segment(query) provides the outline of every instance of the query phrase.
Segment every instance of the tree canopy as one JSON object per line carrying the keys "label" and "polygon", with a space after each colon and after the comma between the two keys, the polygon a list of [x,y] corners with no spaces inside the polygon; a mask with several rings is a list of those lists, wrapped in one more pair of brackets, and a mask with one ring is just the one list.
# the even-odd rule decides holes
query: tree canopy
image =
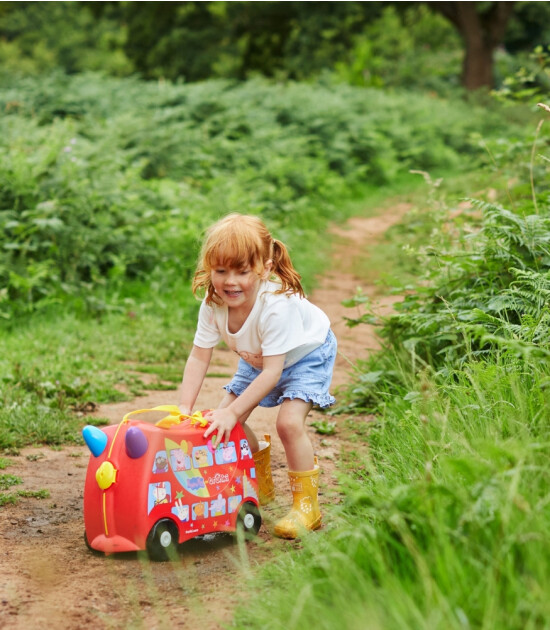
{"label": "tree canopy", "polygon": [[355,84],[410,87],[416,82],[428,87],[443,76],[449,82],[461,82],[468,89],[494,85],[494,52],[503,47],[516,54],[550,42],[550,3],[528,2],[234,2],[188,1],[166,2],[70,2],[0,2],[0,64],[3,70],[36,73],[56,67],[71,73],[92,69],[120,76],[138,72],[144,78],[195,81],[216,77],[244,79],[257,74],[269,77],[307,80],[328,70]]}

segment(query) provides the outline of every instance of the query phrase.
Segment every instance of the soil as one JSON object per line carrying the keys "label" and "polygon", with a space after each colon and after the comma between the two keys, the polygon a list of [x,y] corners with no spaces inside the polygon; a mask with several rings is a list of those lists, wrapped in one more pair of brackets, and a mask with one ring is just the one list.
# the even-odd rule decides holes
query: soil
{"label": "soil", "polygon": [[[282,550],[300,546],[300,541],[282,541],[270,533],[273,521],[284,514],[291,502],[284,453],[275,431],[276,410],[256,409],[248,421],[258,435],[272,434],[272,467],[277,496],[276,504],[262,510],[263,523],[258,536],[243,547],[229,535],[214,535],[184,543],[175,563],[152,563],[139,554],[95,555],[85,547],[82,507],[84,482],[89,454],[87,447],[66,446],[58,450],[46,447],[24,448],[7,471],[24,479],[23,490],[49,489],[48,499],[21,498],[16,505],[6,505],[0,509],[0,627],[9,630],[62,627],[70,629],[135,628],[200,628],[214,630],[230,625],[234,608],[243,596],[241,585],[243,580]],[[351,313],[340,303],[352,296],[362,281],[353,274],[354,259],[368,257],[368,245],[379,241],[390,226],[400,220],[410,207],[400,203],[374,218],[353,218],[345,226],[332,230],[333,249],[331,269],[318,280],[318,287],[309,298],[329,315],[339,346],[332,387],[335,393],[349,381],[353,363],[378,346],[374,330],[366,325],[348,329],[343,318]],[[338,429],[334,435],[321,435],[311,426],[309,432],[322,469],[320,499],[322,507],[339,500],[336,466],[341,451],[347,447],[344,433]],[[116,425],[127,411],[177,402],[175,391],[149,391],[146,395],[128,402],[100,406],[92,415],[109,418]],[[215,408],[221,398],[223,378],[207,377],[196,408]],[[213,371],[229,375],[236,366],[236,356],[228,350],[215,349]],[[391,309],[396,297],[378,296],[376,287],[363,285],[362,289],[383,312]],[[327,417],[313,410],[308,419],[308,424]]]}

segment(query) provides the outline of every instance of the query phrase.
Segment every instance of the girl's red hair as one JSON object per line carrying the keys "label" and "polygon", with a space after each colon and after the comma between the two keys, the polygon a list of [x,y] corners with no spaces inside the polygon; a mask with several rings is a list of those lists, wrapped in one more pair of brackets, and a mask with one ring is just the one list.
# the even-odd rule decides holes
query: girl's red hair
{"label": "girl's red hair", "polygon": [[282,286],[275,293],[295,293],[303,297],[305,296],[301,283],[301,278],[293,266],[286,246],[280,241],[273,238],[264,223],[256,216],[233,213],[224,217],[208,229],[192,284],[193,294],[204,292],[206,303],[222,304],[221,300],[215,293],[211,281],[211,271],[217,266],[236,268],[250,268],[260,275],[264,272],[267,262],[272,261],[272,271]]}

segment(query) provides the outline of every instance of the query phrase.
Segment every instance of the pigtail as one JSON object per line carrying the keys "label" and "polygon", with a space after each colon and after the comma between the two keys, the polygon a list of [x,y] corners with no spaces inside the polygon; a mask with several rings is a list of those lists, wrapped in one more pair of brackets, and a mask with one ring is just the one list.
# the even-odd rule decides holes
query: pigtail
{"label": "pigtail", "polygon": [[210,273],[203,268],[199,266],[194,275],[192,282],[192,292],[196,297],[200,299],[204,298],[206,303],[209,305],[213,302],[220,305],[224,302],[216,294],[210,280]]}
{"label": "pigtail", "polygon": [[289,292],[298,294],[301,297],[305,297],[305,293],[301,284],[301,277],[295,269],[293,265],[287,249],[285,245],[280,240],[274,239],[272,244],[273,252],[272,258],[273,264],[272,271],[280,280],[283,287],[275,293],[285,293]]}

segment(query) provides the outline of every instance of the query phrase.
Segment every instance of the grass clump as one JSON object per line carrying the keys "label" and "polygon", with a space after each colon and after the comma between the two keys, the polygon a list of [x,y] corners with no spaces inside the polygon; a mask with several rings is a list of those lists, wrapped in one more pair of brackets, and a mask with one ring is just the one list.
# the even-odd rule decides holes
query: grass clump
{"label": "grass clump", "polygon": [[8,504],[15,504],[20,497],[43,498],[49,498],[49,490],[30,491],[26,490],[16,490],[15,492],[9,491],[14,486],[22,484],[23,480],[19,476],[2,473],[0,476],[0,506]]}
{"label": "grass clump", "polygon": [[343,506],[325,513],[325,532],[305,537],[303,550],[270,565],[255,587],[261,592],[270,592],[238,613],[235,627],[299,628],[312,624],[320,628],[383,629],[431,628],[544,628],[550,612],[546,595],[550,586],[550,547],[546,534],[550,520],[548,448],[550,434],[543,410],[548,408],[548,367],[529,364],[505,354],[489,365],[476,362],[455,372],[452,377],[434,389],[424,389],[417,399],[387,406],[383,417],[370,431],[368,453],[347,462],[354,473],[341,475],[340,484],[344,498]]}

